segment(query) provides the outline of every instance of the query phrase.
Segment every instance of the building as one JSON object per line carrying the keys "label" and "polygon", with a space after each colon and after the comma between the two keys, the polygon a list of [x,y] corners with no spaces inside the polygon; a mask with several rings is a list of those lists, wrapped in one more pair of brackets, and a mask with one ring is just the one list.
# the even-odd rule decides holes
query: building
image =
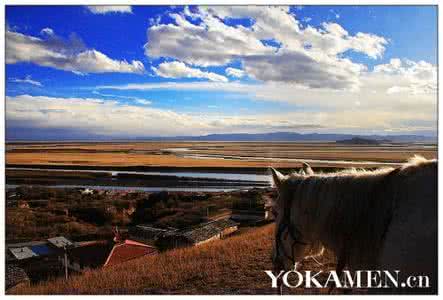
{"label": "building", "polygon": [[21,261],[26,261],[30,259],[40,258],[54,256],[62,255],[65,247],[70,247],[75,244],[63,236],[59,236],[40,241],[34,241],[21,243],[7,244],[6,247],[8,251],[7,260],[20,262]]}
{"label": "building", "polygon": [[87,188],[86,188],[82,190],[81,193],[83,195],[90,195],[94,194],[94,190]]}
{"label": "building", "polygon": [[60,257],[63,257],[64,253],[64,249],[60,245],[61,241],[67,244],[72,244],[72,242],[62,236],[40,241],[34,241],[22,243],[6,244],[6,264],[15,265],[24,270],[31,282],[36,282],[64,273],[60,262]]}
{"label": "building", "polygon": [[[67,265],[69,269],[78,272],[82,272],[87,269],[99,268],[112,266],[145,256],[157,254],[157,250],[155,247],[130,239],[125,239],[125,240],[113,242],[109,241],[92,241],[77,243],[76,246],[68,250],[67,257]],[[64,265],[64,258],[61,258],[62,265]]]}
{"label": "building", "polygon": [[197,246],[211,241],[225,238],[238,230],[238,223],[230,219],[226,218],[213,221],[201,224],[195,227],[168,232],[158,237],[157,244],[162,248],[173,248],[189,246]]}
{"label": "building", "polygon": [[129,231],[130,236],[135,238],[136,240],[145,242],[149,244],[154,244],[160,236],[165,235],[165,234],[177,231],[177,229],[173,228],[168,228],[166,229],[154,227],[150,225],[142,224],[140,224],[130,228]]}
{"label": "building", "polygon": [[99,268],[104,267],[111,266],[148,255],[153,255],[157,253],[157,249],[154,247],[136,240],[121,238],[118,230],[114,241],[97,241],[73,242],[62,236],[52,238],[42,241],[33,241],[25,243],[7,244],[6,265],[14,265],[24,270],[31,282],[37,282],[52,277],[65,275],[66,270],[65,265],[69,271],[82,272],[87,269]]}

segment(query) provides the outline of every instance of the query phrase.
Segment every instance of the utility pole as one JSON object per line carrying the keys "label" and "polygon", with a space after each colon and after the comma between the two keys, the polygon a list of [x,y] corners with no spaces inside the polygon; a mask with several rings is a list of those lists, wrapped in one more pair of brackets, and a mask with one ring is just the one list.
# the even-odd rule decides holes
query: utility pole
{"label": "utility pole", "polygon": [[64,257],[65,273],[65,279],[68,280],[68,266],[67,251],[66,246],[62,247],[64,248]]}

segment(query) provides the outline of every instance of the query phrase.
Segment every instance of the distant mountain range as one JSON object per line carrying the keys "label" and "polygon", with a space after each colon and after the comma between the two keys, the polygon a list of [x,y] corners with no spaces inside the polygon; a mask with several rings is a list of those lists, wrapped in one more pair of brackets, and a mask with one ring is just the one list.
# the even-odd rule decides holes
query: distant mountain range
{"label": "distant mountain range", "polygon": [[371,139],[358,137],[354,137],[350,139],[340,140],[339,140],[335,142],[341,144],[356,145],[375,145],[392,143],[392,141],[390,140],[384,140]]}
{"label": "distant mountain range", "polygon": [[351,140],[357,138],[363,138],[367,140],[371,140],[378,141],[382,143],[387,141],[394,142],[437,142],[437,136],[409,135],[365,135],[343,134],[331,134],[309,133],[305,134],[290,132],[275,132],[271,133],[250,134],[246,133],[226,134],[213,134],[201,136],[188,136],[166,137],[149,138],[149,140],[185,141],[330,141],[336,141]]}
{"label": "distant mountain range", "polygon": [[29,140],[50,141],[78,141],[82,140],[89,141],[114,141],[118,140],[137,141],[220,141],[282,141],[307,141],[338,142],[360,138],[368,140],[373,140],[379,143],[383,143],[388,141],[396,143],[403,142],[422,142],[437,143],[437,136],[413,135],[358,135],[354,134],[314,133],[306,133],[306,134],[291,132],[274,132],[272,133],[266,133],[252,134],[246,133],[224,134],[212,134],[200,136],[185,136],[163,137],[138,137],[134,138],[97,136],[85,135],[73,135],[69,137],[58,135],[39,135],[32,138],[24,138],[16,139],[7,134],[7,141]]}

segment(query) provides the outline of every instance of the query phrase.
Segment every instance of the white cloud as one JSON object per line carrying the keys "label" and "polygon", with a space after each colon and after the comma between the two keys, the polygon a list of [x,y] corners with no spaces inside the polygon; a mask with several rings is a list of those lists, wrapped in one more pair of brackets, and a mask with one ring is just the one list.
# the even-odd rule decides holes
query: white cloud
{"label": "white cloud", "polygon": [[138,98],[138,97],[122,95],[109,94],[105,94],[100,92],[97,90],[93,90],[92,93],[103,97],[108,97],[116,99],[122,99],[131,100],[135,102],[136,103],[143,105],[150,105],[152,102],[150,100]]}
{"label": "white cloud", "polygon": [[205,72],[197,68],[192,68],[187,66],[182,62],[173,61],[175,62],[164,62],[158,65],[158,67],[152,67],[152,70],[159,76],[169,78],[205,78],[211,81],[222,82],[226,82],[229,80],[224,76],[216,73],[210,72]]}
{"label": "white cloud", "polygon": [[42,66],[73,72],[78,74],[115,72],[122,73],[144,73],[144,65],[139,61],[134,60],[130,63],[125,60],[115,60],[110,58],[106,55],[94,49],[88,49],[81,40],[74,33],[66,40],[60,37],[56,36],[52,29],[48,28],[42,30],[42,38],[27,35],[11,31],[6,31],[6,64],[12,64],[26,62],[33,63]]}
{"label": "white cloud", "polygon": [[26,77],[22,79],[18,78],[10,78],[9,80],[10,82],[21,83],[25,83],[37,86],[43,86],[40,82],[32,79],[30,75],[27,75]]}
{"label": "white cloud", "polygon": [[240,78],[245,76],[245,72],[243,70],[235,68],[229,67],[225,69],[225,71],[228,76]]}
{"label": "white cloud", "polygon": [[[199,135],[212,133],[257,132],[268,132],[284,130],[306,132],[340,132],[369,133],[398,132],[407,133],[417,131],[435,132],[436,120],[436,114],[435,107],[424,106],[419,110],[415,108],[406,109],[406,105],[399,105],[400,109],[384,107],[381,111],[376,107],[367,107],[367,99],[361,99],[361,105],[342,107],[334,110],[312,111],[308,114],[304,111],[283,112],[279,114],[244,114],[228,115],[199,112],[198,114],[180,113],[169,110],[120,103],[117,101],[88,98],[59,98],[40,96],[21,95],[13,97],[6,96],[6,116],[9,126],[17,124],[24,128],[62,129],[67,128],[98,135],[117,136],[152,136]],[[291,86],[287,86],[285,92],[290,91]]]}
{"label": "white cloud", "polygon": [[94,14],[99,14],[118,13],[132,13],[132,8],[131,6],[119,5],[115,6],[103,5],[95,5],[91,6],[86,6],[88,10]]}
{"label": "white cloud", "polygon": [[179,113],[169,110],[124,104],[114,101],[89,98],[59,98],[40,96],[21,95],[12,97],[6,96],[6,118],[9,124],[18,124],[23,128],[31,127],[36,129],[40,128],[51,129],[62,129],[67,128],[98,135],[117,136],[157,136],[194,135],[229,132],[257,132],[283,130],[310,129],[319,127],[314,124],[291,120],[272,115],[249,115],[245,116],[213,115]]}
{"label": "white cloud", "polygon": [[378,82],[380,86],[384,86],[388,94],[406,93],[409,94],[435,94],[437,90],[437,67],[424,61],[415,62],[408,60],[402,60],[395,58],[396,59],[391,59],[389,63],[375,66],[373,73],[369,75],[369,80],[373,80]]}
{"label": "white cloud", "polygon": [[43,35],[47,35],[50,36],[54,35],[54,33],[53,29],[49,28],[43,28],[40,33]]}
{"label": "white cloud", "polygon": [[[152,90],[176,90],[183,91],[187,90],[219,93],[222,92],[262,101],[277,101],[295,105],[299,108],[293,112],[282,112],[274,116],[287,120],[295,120],[304,124],[316,124],[332,131],[367,132],[382,132],[386,131],[409,132],[416,130],[426,130],[435,132],[437,116],[437,97],[436,90],[430,90],[426,93],[413,93],[409,88],[405,89],[402,84],[407,88],[409,83],[405,79],[392,74],[380,74],[376,72],[364,71],[361,76],[361,88],[357,90],[338,90],[334,87],[310,89],[296,84],[280,83],[273,82],[257,84],[248,84],[236,82],[196,82],[129,84],[118,86],[105,86],[97,87],[98,89],[135,90],[147,91]],[[400,85],[401,89],[395,88],[388,93],[387,89]],[[401,94],[392,94],[396,92]]]}
{"label": "white cloud", "polygon": [[231,82],[227,83],[221,82],[165,82],[161,83],[144,83],[136,84],[114,85],[110,85],[96,86],[95,88],[98,90],[105,90],[109,89],[114,90],[139,90],[143,91],[152,90],[197,90],[220,91],[237,92],[241,91],[247,87],[258,87],[261,85],[243,84],[236,82]]}
{"label": "white cloud", "polygon": [[[365,70],[365,66],[355,63],[343,55],[349,50],[362,53],[374,59],[382,57],[387,40],[383,37],[368,33],[350,34],[337,23],[323,23],[320,29],[309,26],[302,28],[295,16],[290,13],[287,6],[268,7],[258,6],[213,6],[209,7],[200,7],[195,13],[186,8],[183,14],[170,14],[176,24],[159,24],[148,28],[148,42],[145,46],[145,54],[151,57],[166,57],[173,58],[189,64],[198,66],[221,65],[237,60],[241,62],[246,73],[253,78],[263,81],[287,82],[314,88],[325,86],[338,89],[359,89],[359,75]],[[254,21],[252,27],[236,26],[228,26],[220,19],[241,18],[247,17]],[[272,40],[282,46],[274,47],[263,40]],[[197,20],[196,26],[189,19]]]}
{"label": "white cloud", "polygon": [[250,34],[249,29],[242,27],[235,27],[228,26],[218,19],[212,16],[207,16],[204,23],[199,25],[195,25],[186,20],[184,16],[177,14],[171,14],[177,25],[171,24],[161,24],[152,26],[148,30],[148,42],[145,46],[145,54],[151,57],[171,57],[185,62],[189,64],[203,66],[220,65],[224,65],[236,57],[244,55],[249,55],[269,53],[274,52],[273,48],[264,46],[262,43]]}
{"label": "white cloud", "polygon": [[135,101],[136,103],[144,105],[150,105],[151,103],[151,101],[143,99],[140,99],[136,98]]}

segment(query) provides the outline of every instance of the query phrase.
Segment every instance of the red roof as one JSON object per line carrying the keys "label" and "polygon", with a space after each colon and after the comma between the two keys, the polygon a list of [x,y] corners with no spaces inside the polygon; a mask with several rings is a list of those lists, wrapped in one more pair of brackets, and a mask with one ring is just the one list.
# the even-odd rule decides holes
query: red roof
{"label": "red roof", "polygon": [[104,267],[118,264],[127,261],[144,256],[149,255],[153,255],[157,253],[156,248],[148,245],[131,240],[126,240],[122,243],[116,244],[113,248],[106,261]]}

